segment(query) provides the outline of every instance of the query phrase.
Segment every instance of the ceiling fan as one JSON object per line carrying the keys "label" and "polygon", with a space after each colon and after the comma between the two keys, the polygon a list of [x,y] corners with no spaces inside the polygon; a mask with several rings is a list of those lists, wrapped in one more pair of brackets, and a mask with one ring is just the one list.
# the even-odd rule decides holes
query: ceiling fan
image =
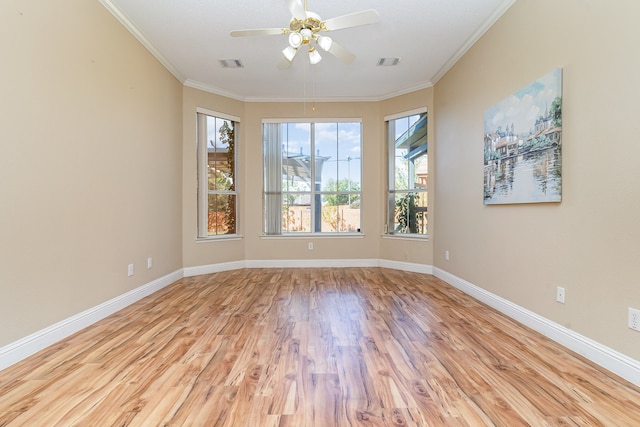
{"label": "ceiling fan", "polygon": [[310,64],[317,64],[322,58],[316,47],[317,46],[348,64],[352,63],[356,58],[354,54],[328,37],[321,33],[375,23],[379,21],[379,13],[373,9],[340,16],[323,21],[316,13],[307,10],[305,1],[304,7],[300,0],[284,0],[292,16],[290,23],[288,28],[272,28],[252,29],[231,31],[230,36],[235,37],[288,34],[289,45],[282,51],[284,58],[278,68],[285,68],[289,67],[300,49],[308,49]]}

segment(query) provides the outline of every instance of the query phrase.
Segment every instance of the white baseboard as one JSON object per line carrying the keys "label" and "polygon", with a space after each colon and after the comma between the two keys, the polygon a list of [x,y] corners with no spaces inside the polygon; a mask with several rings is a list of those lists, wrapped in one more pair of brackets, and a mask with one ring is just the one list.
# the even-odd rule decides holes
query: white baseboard
{"label": "white baseboard", "polygon": [[379,266],[379,259],[297,259],[293,260],[246,260],[246,268],[328,268],[351,267],[375,267]]}
{"label": "white baseboard", "polygon": [[496,295],[466,281],[441,269],[434,268],[434,275],[460,290],[517,321],[533,329],[556,342],[581,355],[595,363],[640,387],[640,362],[599,343]]}
{"label": "white baseboard", "polygon": [[59,322],[19,340],[0,348],[0,370],[12,365],[29,356],[81,330],[147,296],[182,278],[182,270],[178,270],[101,304]]}
{"label": "white baseboard", "polygon": [[379,266],[385,268],[407,271],[433,275],[433,266],[429,265],[411,263],[405,262],[386,260],[380,260]]}
{"label": "white baseboard", "polygon": [[246,268],[246,261],[236,261],[224,263],[212,264],[200,266],[188,267],[183,268],[183,277],[191,277],[195,276],[215,273],[225,271],[235,270],[239,269]]}
{"label": "white baseboard", "polygon": [[382,267],[422,273],[428,274],[432,274],[432,266],[420,264],[376,259],[286,259],[282,260],[248,260],[191,267],[184,267],[184,277],[188,277],[244,268],[327,268],[350,267]]}

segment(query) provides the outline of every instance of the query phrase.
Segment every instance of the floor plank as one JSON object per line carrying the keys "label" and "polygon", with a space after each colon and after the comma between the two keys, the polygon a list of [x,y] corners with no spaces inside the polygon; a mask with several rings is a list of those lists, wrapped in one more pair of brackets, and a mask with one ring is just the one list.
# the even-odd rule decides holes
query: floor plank
{"label": "floor plank", "polygon": [[618,378],[429,275],[378,268],[295,269],[246,269],[186,278],[11,367],[0,372],[0,426],[400,426],[640,426],[640,389]]}

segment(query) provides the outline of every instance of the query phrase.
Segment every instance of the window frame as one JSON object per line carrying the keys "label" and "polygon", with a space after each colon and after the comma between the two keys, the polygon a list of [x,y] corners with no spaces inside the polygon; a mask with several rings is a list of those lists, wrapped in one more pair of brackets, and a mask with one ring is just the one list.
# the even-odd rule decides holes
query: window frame
{"label": "window frame", "polygon": [[[202,241],[240,238],[239,203],[239,194],[238,192],[240,176],[238,165],[239,142],[240,128],[240,118],[232,115],[200,107],[196,107],[196,145],[197,179],[197,229],[196,240]],[[233,190],[210,190],[208,182],[209,177],[208,172],[208,149],[207,132],[200,132],[204,124],[206,130],[206,120],[207,116],[217,119],[229,121],[233,123],[234,138],[234,157],[233,162],[234,166],[233,177]],[[217,234],[210,235],[208,227],[209,203],[209,195],[213,194],[218,195],[233,195],[235,199],[235,233]]]}
{"label": "window frame", "polygon": [[[424,189],[416,187],[404,189],[396,189],[396,144],[395,125],[392,130],[390,122],[422,114],[426,115],[426,131],[424,136],[427,166],[427,175],[428,173],[428,115],[427,106],[415,109],[390,115],[384,117],[385,129],[385,139],[387,158],[387,179],[384,236],[398,238],[421,239],[428,239],[429,234],[428,225],[428,213],[427,209],[429,189],[427,185]],[[399,232],[395,230],[396,204],[396,196],[400,194],[410,194],[415,192],[424,193],[425,198],[422,215],[423,215],[423,221],[424,232]],[[415,157],[418,158],[423,156],[421,154]]]}
{"label": "window frame", "polygon": [[[304,236],[322,237],[323,236],[342,237],[362,235],[362,171],[363,127],[361,118],[275,118],[262,120],[263,136],[263,164],[264,168],[263,187],[263,225],[262,236],[271,238],[278,237],[284,237],[288,238]],[[315,136],[316,132],[315,126],[319,124],[335,124],[339,133],[339,124],[357,124],[359,128],[359,142],[360,162],[358,182],[360,187],[358,191],[338,191],[339,172],[336,176],[336,191],[328,191],[316,186],[311,179],[308,191],[287,191],[282,188],[282,178],[283,158],[281,148],[281,138],[271,146],[267,146],[267,132],[277,132],[273,127],[270,131],[267,125],[276,125],[280,127],[292,124],[309,124],[309,140],[311,177],[315,175],[317,150]],[[322,231],[322,220],[317,219],[316,207],[319,202],[322,211],[324,195],[341,195],[343,194],[357,196],[360,201],[358,225],[357,230],[331,231]],[[297,195],[309,195],[310,217],[309,231],[293,231],[283,228],[283,210],[285,206],[284,197],[288,195]],[[277,137],[271,134],[271,138]],[[336,139],[337,144],[340,139]]]}

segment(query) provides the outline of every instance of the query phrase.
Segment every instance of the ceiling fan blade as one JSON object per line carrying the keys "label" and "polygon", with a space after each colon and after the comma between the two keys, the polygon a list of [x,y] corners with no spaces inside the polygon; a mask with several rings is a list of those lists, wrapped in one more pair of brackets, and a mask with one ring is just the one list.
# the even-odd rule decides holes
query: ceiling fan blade
{"label": "ceiling fan blade", "polygon": [[327,30],[331,31],[364,25],[372,24],[378,22],[380,18],[380,16],[377,11],[373,9],[363,11],[337,17],[326,20],[324,23]]}
{"label": "ceiling fan blade", "polygon": [[260,36],[265,35],[278,35],[285,34],[288,30],[281,28],[264,28],[260,29],[256,29],[236,30],[230,32],[230,36],[233,37]]}
{"label": "ceiling fan blade", "polygon": [[342,46],[334,41],[332,41],[331,46],[326,51],[333,55],[339,59],[346,64],[350,64],[354,62],[357,57],[347,49]]}
{"label": "ceiling fan blade", "polygon": [[307,14],[305,9],[303,5],[300,0],[284,0],[288,8],[293,17],[297,19],[302,21],[307,18]]}

